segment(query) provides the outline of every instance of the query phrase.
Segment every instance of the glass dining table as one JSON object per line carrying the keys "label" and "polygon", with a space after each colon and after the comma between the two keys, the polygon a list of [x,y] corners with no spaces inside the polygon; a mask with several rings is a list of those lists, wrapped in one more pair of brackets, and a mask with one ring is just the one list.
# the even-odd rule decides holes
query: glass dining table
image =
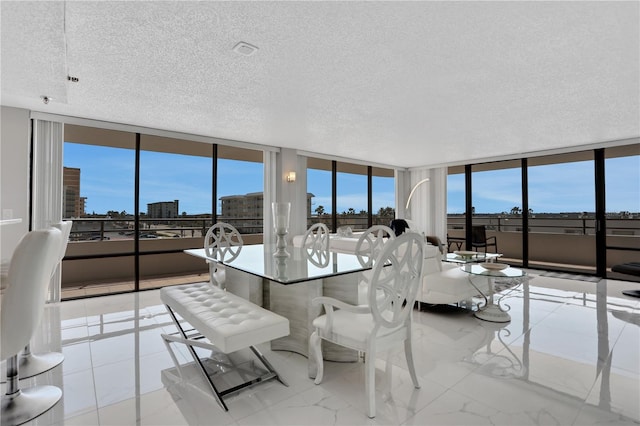
{"label": "glass dining table", "polygon": [[[296,247],[287,247],[289,257],[275,256],[276,250],[275,244],[243,245],[236,255],[229,260],[218,259],[214,256],[207,256],[205,249],[186,249],[185,253],[208,261],[212,261],[225,268],[226,289],[289,319],[291,335],[272,341],[271,349],[292,351],[308,357],[308,345],[309,337],[313,331],[312,321],[321,314],[322,308],[311,303],[315,297],[328,296],[349,303],[356,304],[358,297],[358,284],[361,272],[372,268],[361,265],[356,255],[328,250],[319,251]],[[349,362],[356,361],[358,356],[357,352],[326,342],[323,346],[323,357],[327,360]],[[310,370],[310,376],[316,374]]]}

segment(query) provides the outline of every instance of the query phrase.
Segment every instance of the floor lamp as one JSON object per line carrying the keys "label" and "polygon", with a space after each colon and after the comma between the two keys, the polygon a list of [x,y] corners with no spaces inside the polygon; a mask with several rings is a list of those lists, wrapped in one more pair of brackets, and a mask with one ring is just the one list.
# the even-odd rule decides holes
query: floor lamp
{"label": "floor lamp", "polygon": [[430,180],[430,178],[426,178],[416,183],[409,194],[405,208],[405,214],[408,214],[411,219],[411,216],[408,209],[410,204],[410,202],[417,188],[421,185]]}

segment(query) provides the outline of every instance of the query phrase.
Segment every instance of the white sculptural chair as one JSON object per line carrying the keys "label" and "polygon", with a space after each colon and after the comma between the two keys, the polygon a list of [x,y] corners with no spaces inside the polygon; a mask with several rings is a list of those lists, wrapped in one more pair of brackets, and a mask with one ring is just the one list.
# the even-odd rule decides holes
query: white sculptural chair
{"label": "white sculptural chair", "polygon": [[[240,234],[236,228],[229,224],[224,222],[218,222],[208,229],[204,239],[204,247],[207,257],[212,257],[220,261],[231,261],[237,257],[240,252],[243,245],[243,240]],[[224,266],[218,262],[209,260],[208,259],[210,275],[210,280],[212,284],[225,289],[226,276]]]}
{"label": "white sculptural chair", "polygon": [[[371,267],[373,262],[380,253],[386,243],[395,239],[395,234],[389,227],[382,225],[374,225],[366,230],[357,241],[355,249],[355,253],[360,264],[364,267]],[[371,270],[361,272],[358,288],[358,304],[367,304],[369,284],[371,275]]]}
{"label": "white sculptural chair", "polygon": [[[40,354],[33,354],[30,349],[30,343],[24,349],[19,358],[19,365],[20,379],[29,378],[47,371],[62,363],[64,359],[64,355],[59,352],[51,352]],[[73,222],[71,221],[62,221],[53,225],[53,226],[61,231],[62,236],[57,259],[56,265],[60,264],[65,254]],[[52,271],[52,276],[56,269],[55,265]]]}
{"label": "white sculptural chair", "polygon": [[[374,263],[369,292],[369,304],[354,306],[329,297],[318,297],[313,299],[313,305],[323,304],[326,313],[313,320],[314,331],[310,337],[309,346],[310,360],[317,365],[316,385],[321,383],[324,371],[321,344],[323,339],[365,353],[365,388],[368,417],[375,418],[375,364],[377,352],[389,350],[399,344],[403,344],[408,367],[415,389],[420,387],[413,362],[411,336],[412,309],[422,277],[424,242],[420,235],[413,233],[407,233],[386,244]],[[382,298],[376,297],[380,293],[384,294]]]}
{"label": "white sculptural chair", "polygon": [[305,233],[303,237],[303,247],[306,249],[309,259],[314,265],[322,267],[327,266],[329,262],[329,255],[330,239],[328,227],[323,223],[316,223],[309,228]]}
{"label": "white sculptural chair", "polygon": [[6,394],[2,397],[1,414],[1,422],[2,426],[22,424],[38,416],[53,407],[61,398],[63,392],[55,386],[36,386],[20,390],[18,383],[19,371],[18,354],[29,342],[40,323],[44,309],[46,295],[52,272],[57,262],[62,236],[60,230],[53,228],[49,229],[29,232],[22,238],[15,250],[10,263],[8,275],[8,285],[2,297],[1,312],[0,354],[2,360],[7,360],[7,375]]}

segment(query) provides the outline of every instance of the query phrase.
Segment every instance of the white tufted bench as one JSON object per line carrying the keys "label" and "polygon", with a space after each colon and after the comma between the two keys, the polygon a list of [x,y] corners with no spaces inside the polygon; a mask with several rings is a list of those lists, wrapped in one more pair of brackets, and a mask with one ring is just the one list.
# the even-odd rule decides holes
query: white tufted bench
{"label": "white tufted bench", "polygon": [[[260,307],[242,298],[208,283],[198,283],[161,288],[160,294],[161,299],[166,306],[178,329],[178,335],[161,335],[167,341],[172,341],[186,344],[202,372],[206,377],[219,403],[224,409],[228,410],[222,398],[225,395],[266,380],[275,379],[286,385],[286,384],[255,346],[256,345],[289,335],[289,323],[288,319]],[[227,354],[249,347],[268,370],[267,374],[234,387],[225,391],[219,392],[194,349],[195,346],[218,351]],[[201,335],[188,335],[180,323],[176,314],[189,323]],[[208,339],[209,343],[202,341],[202,337]]]}

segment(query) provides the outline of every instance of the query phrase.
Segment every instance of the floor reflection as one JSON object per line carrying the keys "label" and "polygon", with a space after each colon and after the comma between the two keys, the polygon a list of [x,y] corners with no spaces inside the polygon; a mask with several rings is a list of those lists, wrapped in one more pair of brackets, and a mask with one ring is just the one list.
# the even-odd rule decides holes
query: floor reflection
{"label": "floor reflection", "polygon": [[[413,390],[401,351],[381,357],[376,364],[378,424],[486,424],[547,423],[547,419],[560,424],[627,424],[640,421],[640,303],[619,293],[629,283],[603,280],[599,284],[539,276],[530,271],[532,279],[515,288],[501,289],[513,321],[499,325],[474,318],[471,311],[450,306],[414,311],[414,357],[422,388]],[[155,291],[70,301],[47,307],[43,324],[33,344],[33,351],[59,350],[66,354],[64,363],[50,372],[20,385],[53,384],[63,388],[63,401],[31,424],[362,424],[368,421],[364,413],[363,364],[326,362],[324,383],[317,386],[306,376],[307,359],[299,355],[260,347],[276,368],[285,374],[290,386],[267,383],[243,391],[229,398],[229,412],[222,411],[184,348],[167,349],[160,335],[177,331]]]}

